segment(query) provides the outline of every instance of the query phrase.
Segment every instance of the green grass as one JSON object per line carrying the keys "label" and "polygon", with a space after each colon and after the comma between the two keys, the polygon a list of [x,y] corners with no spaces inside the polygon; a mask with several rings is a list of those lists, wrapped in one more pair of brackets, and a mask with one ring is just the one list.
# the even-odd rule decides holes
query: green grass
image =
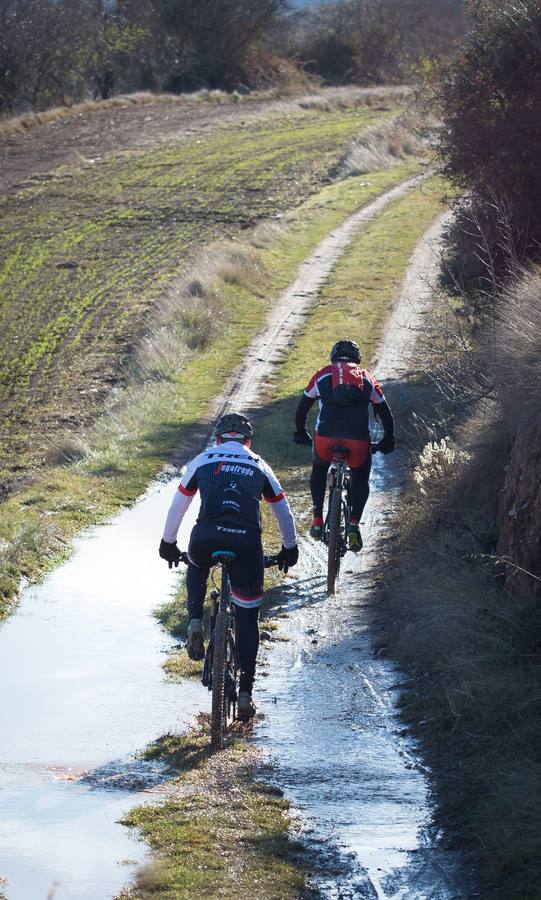
{"label": "green grass", "polygon": [[209,732],[204,721],[188,736],[166,735],[147,749],[146,758],[163,759],[177,774],[174,788],[163,802],[137,807],[124,819],[124,824],[137,830],[149,843],[155,854],[155,862],[141,872],[135,884],[124,896],[141,900],[148,897],[187,899],[201,896],[266,900],[297,898],[302,894],[308,869],[299,862],[298,847],[290,836],[291,822],[288,803],[276,787],[256,781],[258,759],[254,749],[233,735],[224,751],[213,757],[209,752]]}
{"label": "green grass", "polygon": [[286,211],[320,188],[349,140],[364,127],[390,114],[363,109],[326,112],[299,110],[271,120],[218,129],[207,135],[187,136],[146,153],[125,153],[76,169],[66,167],[49,176],[42,176],[15,195],[5,195],[0,202],[2,229],[0,233],[0,326],[3,338],[0,353],[0,482],[15,484],[46,459],[49,440],[61,426],[71,429],[94,415],[97,405],[120,375],[135,338],[140,334],[146,310],[160,298],[168,282],[188,265],[195,249],[219,236],[235,234],[260,220]]}
{"label": "green grass", "polygon": [[[204,349],[193,353],[182,347],[169,372],[160,371],[143,385],[115,394],[98,423],[87,434],[80,459],[70,463],[74,448],[65,448],[66,465],[49,467],[35,476],[33,483],[2,503],[0,534],[0,614],[8,612],[18,590],[21,575],[35,580],[69,552],[69,538],[87,525],[100,521],[139,496],[152,477],[169,458],[174,449],[184,445],[186,457],[194,454],[202,438],[200,424],[210,399],[219,392],[227,376],[240,361],[248,342],[263,320],[273,296],[292,279],[299,262],[333,226],[361,204],[410,174],[415,166],[411,162],[381,173],[330,184],[288,217],[285,229],[259,250],[248,244],[257,274],[249,273],[243,283],[228,283],[227,276],[214,285],[220,311],[218,326]],[[62,458],[63,442],[61,434],[54,452]]]}

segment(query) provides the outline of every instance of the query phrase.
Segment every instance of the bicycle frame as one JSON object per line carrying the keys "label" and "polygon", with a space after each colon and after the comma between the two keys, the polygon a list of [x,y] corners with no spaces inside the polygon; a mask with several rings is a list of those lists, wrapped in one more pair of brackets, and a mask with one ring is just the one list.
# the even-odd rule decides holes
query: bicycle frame
{"label": "bicycle frame", "polygon": [[328,472],[327,483],[329,493],[328,498],[327,512],[324,524],[323,541],[328,547],[327,588],[328,594],[334,594],[336,585],[336,580],[339,574],[341,560],[347,551],[347,536],[350,517],[350,481],[349,468],[347,464],[347,449],[337,445],[333,450],[334,455]]}
{"label": "bicycle frame", "polygon": [[[329,515],[331,504],[331,498],[335,489],[341,497],[341,505],[346,527],[349,523],[350,515],[350,472],[345,457],[336,455],[333,459],[330,465],[327,476],[328,499],[327,514],[325,519],[323,537],[323,541],[327,546],[329,542]],[[344,538],[340,556],[344,555],[347,549],[347,544]]]}
{"label": "bicycle frame", "polygon": [[[237,717],[238,685],[240,672],[235,605],[232,601],[229,577],[229,565],[236,558],[234,552],[223,550],[212,554],[217,566],[221,568],[221,581],[219,591],[216,586],[210,593],[210,637],[205,656],[201,681],[212,693],[211,732],[211,744],[214,749],[222,749],[225,732]],[[277,563],[277,556],[267,556],[264,560],[265,569]]]}
{"label": "bicycle frame", "polygon": [[211,730],[211,744],[214,749],[222,749],[225,730],[235,719],[238,696],[238,686],[239,662],[234,604],[232,603],[229,576],[229,564],[236,558],[234,553],[225,550],[212,553],[213,559],[221,566],[221,580],[220,591],[215,588],[210,592],[210,637],[206,652],[201,681],[212,693]]}

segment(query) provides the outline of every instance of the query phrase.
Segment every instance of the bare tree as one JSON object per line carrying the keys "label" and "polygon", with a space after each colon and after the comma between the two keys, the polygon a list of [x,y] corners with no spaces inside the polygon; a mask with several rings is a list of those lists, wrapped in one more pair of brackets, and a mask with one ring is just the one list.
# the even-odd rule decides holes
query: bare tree
{"label": "bare tree", "polygon": [[169,87],[181,89],[206,85],[212,87],[231,85],[238,77],[242,62],[251,46],[263,37],[266,31],[287,7],[287,0],[155,0],[154,7],[164,34],[165,50],[171,61]]}
{"label": "bare tree", "polygon": [[445,52],[462,27],[462,0],[378,0],[338,0],[308,14],[301,14],[298,20],[304,24],[301,44],[295,48],[307,65],[330,81],[365,81],[377,82],[402,79],[409,76],[422,57],[433,57]]}

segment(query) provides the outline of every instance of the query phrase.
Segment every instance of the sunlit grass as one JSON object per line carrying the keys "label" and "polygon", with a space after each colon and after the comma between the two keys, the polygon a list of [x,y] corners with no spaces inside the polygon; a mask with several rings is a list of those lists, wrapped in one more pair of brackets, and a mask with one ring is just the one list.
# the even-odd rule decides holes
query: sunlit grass
{"label": "sunlit grass", "polygon": [[155,854],[155,862],[140,872],[135,884],[124,896],[141,900],[148,897],[183,898],[190,900],[195,896],[212,896],[243,900],[289,900],[301,896],[309,870],[306,863],[301,863],[298,853],[299,847],[291,837],[291,820],[288,803],[280,790],[258,778],[258,759],[254,748],[239,740],[242,732],[230,737],[224,751],[210,755],[210,737],[206,722],[203,718],[198,726],[186,736],[165,735],[149,747],[144,754],[146,758],[162,760],[178,774],[175,787],[162,803],[138,806],[123,820],[125,825],[136,829],[149,843]]}

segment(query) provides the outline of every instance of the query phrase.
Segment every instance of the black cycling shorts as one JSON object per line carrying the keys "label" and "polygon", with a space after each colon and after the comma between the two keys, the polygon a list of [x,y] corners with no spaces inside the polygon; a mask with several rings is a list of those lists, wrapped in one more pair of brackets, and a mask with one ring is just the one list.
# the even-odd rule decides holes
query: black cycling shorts
{"label": "black cycling shorts", "polygon": [[191,534],[188,553],[191,562],[197,567],[207,571],[214,564],[212,553],[218,550],[227,550],[236,553],[236,559],[229,565],[232,598],[235,604],[244,608],[254,608],[260,606],[263,594],[264,572],[263,549],[260,530],[255,529],[235,527],[231,525],[205,524],[195,524]]}

